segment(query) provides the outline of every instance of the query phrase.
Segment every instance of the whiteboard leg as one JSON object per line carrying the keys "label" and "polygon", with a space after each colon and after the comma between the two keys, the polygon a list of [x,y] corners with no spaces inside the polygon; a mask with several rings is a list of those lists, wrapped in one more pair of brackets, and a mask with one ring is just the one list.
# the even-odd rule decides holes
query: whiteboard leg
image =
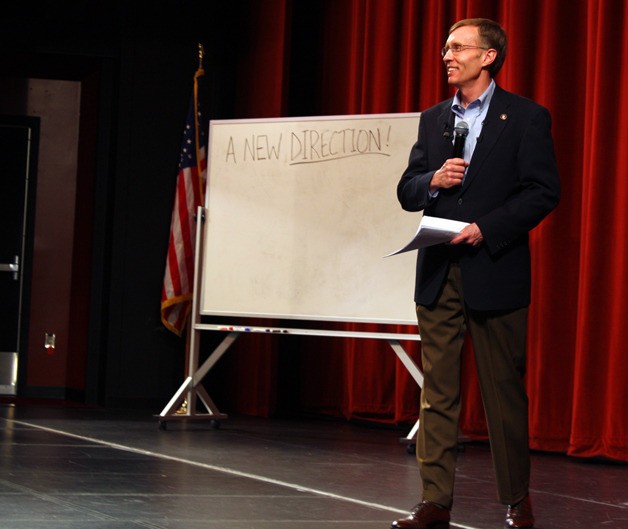
{"label": "whiteboard leg", "polygon": [[423,375],[417,365],[407,353],[401,345],[398,340],[389,339],[388,342],[391,347],[419,386],[422,387],[423,383]]}
{"label": "whiteboard leg", "polygon": [[[205,389],[201,384],[202,380],[213,367],[216,363],[227,351],[238,337],[240,332],[230,332],[212,352],[199,369],[194,372],[192,376],[187,377],[185,381],[159,415],[160,423],[164,423],[166,419],[199,419],[220,420],[229,417],[225,414],[221,413]],[[207,413],[196,413],[196,400],[199,399],[205,408]],[[184,413],[181,413],[180,406],[187,398],[187,406]]]}
{"label": "whiteboard leg", "polygon": [[178,408],[185,399],[184,394],[188,389],[192,382],[192,377],[187,377],[183,384],[177,391],[159,415],[161,417],[165,416],[171,413]]}
{"label": "whiteboard leg", "polygon": [[233,331],[229,333],[218,346],[213,351],[197,371],[193,374],[193,386],[196,387],[217,362],[227,351],[238,337],[242,333]]}
{"label": "whiteboard leg", "polygon": [[[419,368],[401,345],[398,340],[393,340],[391,339],[387,341],[418,385],[420,387],[422,387],[424,380],[423,375]],[[419,427],[419,421],[418,419],[412,428],[405,438],[401,440],[412,443],[415,441],[417,432]]]}
{"label": "whiteboard leg", "polygon": [[418,419],[410,431],[407,435],[405,439],[410,442],[414,442],[416,440],[416,436],[419,428],[419,421]]}
{"label": "whiteboard leg", "polygon": [[209,412],[214,416],[223,416],[219,410],[210,397],[207,393],[203,386],[197,386],[196,391],[197,395]]}

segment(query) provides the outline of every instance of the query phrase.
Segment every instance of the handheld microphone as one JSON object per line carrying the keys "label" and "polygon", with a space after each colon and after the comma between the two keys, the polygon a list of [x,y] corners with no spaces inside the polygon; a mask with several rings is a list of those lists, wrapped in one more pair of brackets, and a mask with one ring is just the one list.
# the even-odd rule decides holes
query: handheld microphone
{"label": "handheld microphone", "polygon": [[466,138],[469,132],[469,127],[467,123],[461,120],[454,128],[454,134],[452,158],[464,158],[464,147]]}

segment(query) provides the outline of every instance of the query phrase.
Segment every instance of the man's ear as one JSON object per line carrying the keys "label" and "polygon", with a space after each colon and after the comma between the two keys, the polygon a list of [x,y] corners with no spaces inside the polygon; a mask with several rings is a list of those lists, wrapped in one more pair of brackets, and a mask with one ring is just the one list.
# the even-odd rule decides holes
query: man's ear
{"label": "man's ear", "polygon": [[489,66],[496,60],[497,56],[497,52],[495,49],[491,48],[487,50],[483,61],[483,67],[487,67]]}

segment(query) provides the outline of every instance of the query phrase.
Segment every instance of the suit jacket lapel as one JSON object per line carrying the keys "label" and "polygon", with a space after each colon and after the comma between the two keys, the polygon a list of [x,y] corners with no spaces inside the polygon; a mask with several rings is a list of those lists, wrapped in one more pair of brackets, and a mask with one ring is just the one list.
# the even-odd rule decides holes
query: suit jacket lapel
{"label": "suit jacket lapel", "polygon": [[[454,116],[451,110],[451,106],[453,98],[450,99],[442,103],[441,113],[438,118],[438,125],[439,129],[443,135],[443,140],[441,143],[441,149],[440,151],[443,164],[446,159],[451,158],[452,152],[452,138],[454,122]],[[446,131],[450,134],[449,139],[445,135]]]}
{"label": "suit jacket lapel", "polygon": [[482,140],[477,143],[462,187],[462,193],[470,185],[475,177],[479,172],[486,158],[491,151],[508,122],[510,104],[507,96],[507,92],[497,86],[493,95],[482,129],[481,136]]}

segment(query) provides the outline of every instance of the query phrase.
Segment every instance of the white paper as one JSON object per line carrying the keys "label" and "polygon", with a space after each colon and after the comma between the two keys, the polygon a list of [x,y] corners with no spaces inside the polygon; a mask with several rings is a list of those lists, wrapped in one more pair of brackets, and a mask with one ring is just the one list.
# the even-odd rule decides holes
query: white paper
{"label": "white paper", "polygon": [[448,242],[454,238],[465,227],[470,223],[435,217],[423,216],[416,233],[412,240],[403,247],[383,257],[387,257],[437,244]]}

